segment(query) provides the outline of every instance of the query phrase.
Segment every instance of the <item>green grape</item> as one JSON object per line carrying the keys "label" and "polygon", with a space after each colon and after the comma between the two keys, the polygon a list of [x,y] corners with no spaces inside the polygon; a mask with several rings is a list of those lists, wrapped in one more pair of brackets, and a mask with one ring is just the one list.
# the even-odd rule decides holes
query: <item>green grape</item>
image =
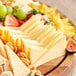
{"label": "green grape", "polygon": [[23,20],[27,17],[27,15],[24,11],[24,9],[23,11],[20,7],[19,9],[17,9],[16,15],[18,19]]}
{"label": "green grape", "polygon": [[13,10],[12,7],[8,6],[6,6],[7,10],[7,15],[10,14],[12,14]]}
{"label": "green grape", "polygon": [[0,0],[0,5],[2,5],[2,2]]}
{"label": "green grape", "polygon": [[6,15],[7,14],[7,10],[5,6],[4,5],[0,5],[0,17],[2,17]]}

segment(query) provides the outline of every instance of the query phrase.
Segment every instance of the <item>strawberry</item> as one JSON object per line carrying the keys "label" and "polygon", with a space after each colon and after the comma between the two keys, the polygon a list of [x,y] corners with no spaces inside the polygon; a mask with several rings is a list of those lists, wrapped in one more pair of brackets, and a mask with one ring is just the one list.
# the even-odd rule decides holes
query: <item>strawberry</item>
{"label": "strawberry", "polygon": [[7,15],[5,19],[5,26],[12,27],[19,27],[20,25],[17,20],[13,15]]}
{"label": "strawberry", "polygon": [[17,19],[17,20],[20,25],[24,24],[24,21]]}
{"label": "strawberry", "polygon": [[28,14],[26,20],[29,20],[32,16],[34,14]]}

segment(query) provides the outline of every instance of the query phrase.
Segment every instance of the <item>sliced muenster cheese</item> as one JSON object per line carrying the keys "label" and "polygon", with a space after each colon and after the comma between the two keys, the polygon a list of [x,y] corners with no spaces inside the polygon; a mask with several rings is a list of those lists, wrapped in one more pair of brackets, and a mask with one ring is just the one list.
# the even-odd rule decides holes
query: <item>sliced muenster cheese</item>
{"label": "sliced muenster cheese", "polygon": [[21,36],[19,37],[24,37],[28,39],[29,38],[30,38],[28,34],[26,33],[21,32],[23,31],[13,30],[9,30],[4,28],[0,28],[2,30],[1,35],[3,40],[8,41],[11,34],[12,35],[16,35],[16,37],[19,36],[17,37]]}
{"label": "sliced muenster cheese", "polygon": [[29,27],[23,32],[25,32],[29,33],[30,32],[42,22],[37,22],[39,21],[36,22]]}
{"label": "sliced muenster cheese", "polygon": [[41,29],[44,25],[43,26],[44,22],[43,21],[39,24],[40,25],[36,27],[30,32],[29,33],[30,36],[34,35],[35,33]]}
{"label": "sliced muenster cheese", "polygon": [[[52,42],[52,41],[57,39],[57,37],[60,37],[60,35],[62,35],[62,32],[55,32],[55,33],[53,33],[52,35],[50,33],[48,37],[47,40],[45,39],[43,43],[44,43],[44,46],[47,46],[49,43]],[[51,36],[50,35],[51,35]]]}
{"label": "sliced muenster cheese", "polygon": [[30,26],[36,22],[38,19],[39,21],[39,17],[38,17],[34,15],[30,18],[30,19],[21,26],[20,25],[19,30],[24,31]]}
{"label": "sliced muenster cheese", "polygon": [[53,46],[60,40],[61,40],[63,37],[65,41],[66,39],[66,37],[62,34],[61,34],[55,38],[50,42],[48,44],[45,48],[49,49]]}
{"label": "sliced muenster cheese", "polygon": [[31,39],[33,39],[40,31],[42,27],[42,25],[40,29],[40,26],[34,30],[31,32],[30,31],[31,35]]}
{"label": "sliced muenster cheese", "polygon": [[[42,55],[44,51],[43,47],[33,46],[29,46],[31,45],[24,44],[25,49],[25,53],[27,53],[31,54],[29,55],[31,60],[31,64],[32,64]],[[31,50],[27,50],[26,52],[26,48],[29,48]],[[29,51],[30,52],[28,52],[28,51]]]}
{"label": "sliced muenster cheese", "polygon": [[3,57],[7,58],[6,52],[4,48],[4,45],[1,39],[0,42],[0,53]]}
{"label": "sliced muenster cheese", "polygon": [[6,44],[5,46],[6,50],[10,64],[11,67],[13,71],[14,76],[27,76],[27,75],[30,71],[26,66],[19,58],[13,51],[14,50],[11,50]]}
{"label": "sliced muenster cheese", "polygon": [[14,30],[18,30],[18,27],[1,27],[0,25],[0,33],[2,33],[2,29]]}
{"label": "sliced muenster cheese", "polygon": [[34,23],[26,29],[25,29],[24,33],[25,32],[29,33],[33,30],[38,26],[44,23],[43,21],[37,20],[38,21],[34,21],[36,22]]}
{"label": "sliced muenster cheese", "polygon": [[25,35],[10,35],[15,38],[19,38],[30,39],[30,37]]}
{"label": "sliced muenster cheese", "polygon": [[18,30],[14,30],[8,29],[3,27],[2,30],[6,30],[10,33],[8,34],[19,35],[28,35],[28,33],[23,33],[22,31]]}
{"label": "sliced muenster cheese", "polygon": [[49,38],[53,37],[52,36],[56,35],[56,30],[54,29],[50,31],[40,42],[45,43],[49,40]]}
{"label": "sliced muenster cheese", "polygon": [[6,71],[10,71],[11,70],[9,65],[9,61],[2,56],[0,54],[0,66],[3,65],[4,65],[4,70]]}
{"label": "sliced muenster cheese", "polygon": [[[43,64],[51,60],[61,56],[65,54],[65,46],[66,38],[67,37],[63,36],[61,37],[58,39],[57,39],[53,42],[48,45],[47,46],[47,51],[44,52],[43,55],[41,55],[39,59],[33,64],[36,66],[38,66]],[[51,44],[51,45],[50,46],[50,44]]]}
{"label": "sliced muenster cheese", "polygon": [[32,37],[32,39],[36,40],[42,33],[48,29],[48,27],[44,26],[41,28],[40,26],[40,30],[37,31]]}
{"label": "sliced muenster cheese", "polygon": [[22,39],[26,44],[31,45],[38,46],[42,46],[43,44],[35,40],[27,39]]}
{"label": "sliced muenster cheese", "polygon": [[40,41],[43,39],[45,39],[43,38],[47,36],[46,35],[53,29],[48,26],[43,26],[46,27],[46,31],[45,31],[41,34],[40,35],[40,36],[35,40]]}
{"label": "sliced muenster cheese", "polygon": [[17,30],[9,30],[9,33],[14,35],[28,35],[26,32],[25,34],[21,31]]}

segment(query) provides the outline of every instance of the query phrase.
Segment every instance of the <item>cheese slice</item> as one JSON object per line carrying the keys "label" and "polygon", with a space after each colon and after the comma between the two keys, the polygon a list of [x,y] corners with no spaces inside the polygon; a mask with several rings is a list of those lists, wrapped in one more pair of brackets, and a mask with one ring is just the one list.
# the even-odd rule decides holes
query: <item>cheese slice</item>
{"label": "cheese slice", "polygon": [[40,41],[45,38],[43,37],[46,37],[48,33],[49,34],[50,31],[52,31],[52,28],[49,28],[49,26],[43,26],[46,28],[46,32],[45,30],[41,35],[40,33],[40,36],[35,40]]}
{"label": "cheese slice", "polygon": [[52,42],[50,41],[57,40],[55,39],[61,35],[64,35],[60,32],[52,31],[54,32],[52,32],[43,39],[43,41],[42,41],[45,47],[50,43]]}
{"label": "cheese slice", "polygon": [[39,21],[39,17],[38,17],[34,15],[35,16],[33,16],[26,22],[21,26],[20,25],[19,30],[24,31],[31,25],[37,21],[38,19]]}
{"label": "cheese slice", "polygon": [[18,27],[1,27],[0,25],[0,33],[2,33],[2,29],[14,30],[18,30]]}
{"label": "cheese slice", "polygon": [[[65,54],[65,43],[66,41],[65,41],[66,39],[65,39],[65,36],[64,36],[58,40],[57,42],[55,41],[55,42],[51,43],[51,45],[47,46],[47,51],[46,51],[43,53],[44,54],[39,57],[39,59],[34,63],[35,66],[38,66],[41,65],[53,59],[57,58],[57,57],[59,57]],[[51,46],[52,45],[52,46]]]}
{"label": "cheese slice", "polygon": [[44,44],[37,42],[39,41],[28,39],[22,39],[26,44],[31,45],[38,46],[42,46]]}
{"label": "cheese slice", "polygon": [[0,54],[0,66],[4,64],[4,70],[6,71],[10,71],[11,69],[9,65],[9,61],[2,56]]}
{"label": "cheese slice", "polygon": [[27,76],[27,75],[30,71],[22,62],[14,52],[6,45],[7,46],[5,46],[8,57],[10,64],[11,67],[13,71],[14,76]]}
{"label": "cheese slice", "polygon": [[29,31],[29,35],[32,36],[41,28],[43,28],[44,24],[43,26],[44,22],[43,21],[38,25],[40,26],[35,27],[30,33]]}
{"label": "cheese slice", "polygon": [[33,30],[38,26],[43,23],[41,22],[43,21],[38,20],[34,23],[23,32],[25,32],[29,33]]}
{"label": "cheese slice", "polygon": [[43,32],[47,30],[47,29],[46,25],[45,28],[43,25],[42,29],[40,26],[40,28],[32,37],[32,39],[36,40]]}
{"label": "cheese slice", "polygon": [[20,36],[21,35],[26,37],[24,38],[29,38],[30,36],[26,33],[21,32],[23,31],[14,30],[10,30],[6,28],[2,27],[4,28],[0,28],[2,37],[4,40],[8,40],[8,36],[11,35],[16,35]]}
{"label": "cheese slice", "polygon": [[44,38],[39,41],[43,43],[47,42],[47,40],[53,36],[55,33],[56,35],[56,30],[54,29],[49,32],[48,33],[48,34],[43,37]]}
{"label": "cheese slice", "polygon": [[[33,46],[28,45],[25,43],[24,45],[25,49],[25,53],[29,52],[30,56],[29,54],[30,57],[31,63],[32,64],[42,55],[44,51],[43,47]],[[26,48],[29,48],[31,50],[27,50],[26,52]]]}
{"label": "cheese slice", "polygon": [[7,58],[6,52],[4,48],[4,45],[1,39],[0,42],[0,53],[3,57]]}
{"label": "cheese slice", "polygon": [[30,39],[30,37],[25,35],[13,35],[11,34],[12,37],[17,38],[29,39]]}

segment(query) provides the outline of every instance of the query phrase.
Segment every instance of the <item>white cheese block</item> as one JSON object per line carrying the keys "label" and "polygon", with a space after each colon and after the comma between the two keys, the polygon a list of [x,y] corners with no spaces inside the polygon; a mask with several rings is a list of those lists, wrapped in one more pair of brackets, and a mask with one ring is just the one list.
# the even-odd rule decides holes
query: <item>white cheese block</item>
{"label": "white cheese block", "polygon": [[[25,53],[27,53],[29,51],[29,54],[31,55],[29,55],[31,60],[31,64],[32,64],[42,55],[44,51],[43,47],[34,46],[28,45],[25,43],[24,47],[25,45]],[[28,50],[26,52],[26,48],[30,48],[30,50]]]}
{"label": "white cheese block", "polygon": [[51,47],[50,45],[51,48],[50,48],[46,51],[42,54],[44,55],[41,55],[39,59],[33,64],[36,66],[38,66],[43,64],[51,60],[61,56],[65,54],[65,41],[66,43],[65,39],[66,41],[65,37],[66,36],[63,37]]}
{"label": "white cheese block", "polygon": [[14,76],[27,76],[27,75],[30,71],[26,66],[19,58],[13,51],[14,50],[11,50],[7,45],[5,46],[8,57],[10,64],[11,67],[13,71]]}

